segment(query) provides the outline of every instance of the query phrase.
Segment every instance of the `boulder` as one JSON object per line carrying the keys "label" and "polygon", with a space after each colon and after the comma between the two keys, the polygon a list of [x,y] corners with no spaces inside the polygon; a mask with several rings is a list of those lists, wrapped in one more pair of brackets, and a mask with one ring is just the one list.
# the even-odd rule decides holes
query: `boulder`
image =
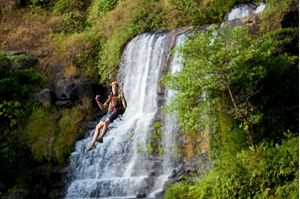
{"label": "boulder", "polygon": [[145,198],[147,195],[144,193],[138,193],[136,196],[136,198]]}
{"label": "boulder", "polygon": [[81,99],[82,99],[83,96],[90,96],[90,98],[93,94],[93,92],[92,83],[88,80],[84,78],[79,78],[81,79],[76,79],[72,81],[71,82],[64,79],[57,80],[55,83],[55,93],[56,99],[61,100],[68,100],[75,101]]}
{"label": "boulder", "polygon": [[45,106],[49,105],[53,103],[53,100],[52,95],[50,89],[47,88],[43,90],[42,91],[35,95],[36,99],[39,101]]}
{"label": "boulder", "polygon": [[60,100],[75,99],[78,97],[78,93],[74,83],[70,82],[65,81],[67,80],[61,79],[56,81],[54,87],[55,85],[55,93],[56,99]]}
{"label": "boulder", "polygon": [[71,101],[67,100],[57,100],[59,101],[55,101],[55,105],[58,107],[63,108],[72,108],[73,104]]}

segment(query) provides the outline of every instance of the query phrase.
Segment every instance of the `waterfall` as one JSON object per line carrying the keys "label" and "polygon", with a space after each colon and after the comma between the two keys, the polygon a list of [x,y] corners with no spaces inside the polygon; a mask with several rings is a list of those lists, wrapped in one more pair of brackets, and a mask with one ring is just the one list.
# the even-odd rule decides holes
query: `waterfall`
{"label": "waterfall", "polygon": [[[134,38],[129,42],[124,50],[122,60],[120,65],[118,81],[123,83],[122,91],[123,89],[127,103],[127,109],[123,116],[122,121],[118,119],[111,124],[102,144],[96,142],[96,149],[89,152],[84,151],[87,146],[91,142],[94,130],[89,131],[84,139],[77,142],[75,150],[71,155],[71,162],[69,166],[69,174],[72,178],[67,190],[66,198],[136,198],[137,194],[141,194],[150,198],[154,198],[156,193],[160,192],[164,183],[168,178],[172,171],[177,166],[174,155],[174,150],[178,133],[178,128],[175,115],[166,115],[161,113],[161,106],[170,100],[177,92],[169,90],[164,90],[158,81],[162,74],[170,67],[172,71],[180,70],[180,65],[176,60],[172,60],[169,65],[167,59],[169,53],[171,40],[170,35],[166,32],[156,32],[154,33],[145,33]],[[147,141],[153,132],[153,124],[158,121],[162,122],[162,144],[165,152],[160,156],[152,155],[147,152]]]}
{"label": "waterfall", "polygon": [[266,4],[264,3],[260,3],[257,7],[253,4],[247,3],[249,4],[238,4],[233,7],[226,15],[224,19],[224,21],[231,21],[236,19],[240,19],[241,18],[246,17],[252,14],[261,12],[266,8]]}

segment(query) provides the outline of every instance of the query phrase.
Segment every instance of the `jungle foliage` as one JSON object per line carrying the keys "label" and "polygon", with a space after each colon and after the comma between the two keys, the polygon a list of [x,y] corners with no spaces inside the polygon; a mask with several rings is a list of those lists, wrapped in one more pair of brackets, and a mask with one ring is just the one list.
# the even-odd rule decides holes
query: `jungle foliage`
{"label": "jungle foliage", "polygon": [[40,194],[40,189],[43,184],[47,184],[47,177],[54,167],[60,165],[65,165],[68,161],[69,155],[73,149],[75,141],[83,134],[80,130],[81,122],[84,119],[85,107],[80,105],[66,110],[58,110],[54,107],[43,107],[41,103],[37,101],[33,98],[34,93],[45,83],[46,77],[42,74],[33,66],[28,69],[18,68],[20,62],[25,59],[29,59],[23,54],[9,57],[1,53],[0,56],[0,119],[1,123],[0,128],[0,150],[1,158],[0,162],[1,168],[0,193],[10,192],[10,197],[25,198],[37,198]]}
{"label": "jungle foliage", "polygon": [[199,135],[199,129],[208,124],[214,129],[211,135],[212,139],[210,149],[211,159],[213,166],[205,176],[199,177],[199,182],[194,183],[188,180],[165,186],[166,192],[165,198],[298,198],[299,174],[298,108],[299,92],[298,83],[299,77],[298,52],[291,49],[291,43],[296,42],[295,48],[298,48],[298,28],[278,28],[267,26],[273,30],[267,32],[264,26],[257,35],[251,34],[246,25],[234,28],[224,25],[221,27],[215,26],[206,31],[197,30],[187,34],[184,44],[177,49],[182,59],[183,70],[174,74],[170,73],[160,80],[164,85],[178,91],[177,97],[164,110],[177,112],[183,132],[192,132]]}
{"label": "jungle foliage", "polygon": [[[268,71],[274,68],[292,68],[296,63],[298,57],[285,53],[275,54],[277,49],[290,42],[297,33],[296,29],[282,29],[264,34],[263,36],[255,36],[248,33],[248,26],[242,26],[232,29],[228,24],[220,28],[216,26],[204,32],[196,31],[188,38],[183,47],[179,50],[184,58],[182,71],[175,74],[170,73],[162,79],[166,86],[179,91],[178,96],[171,104],[168,108],[172,110],[176,110],[180,119],[180,125],[186,131],[192,131],[197,132],[201,127],[208,123],[212,114],[218,112],[227,112],[230,116],[238,121],[240,126],[247,134],[251,146],[255,151],[255,142],[253,133],[255,125],[259,124],[263,115],[263,107],[265,107],[265,102],[261,101],[260,104],[254,104],[253,100],[260,91],[265,86],[262,82],[268,75]],[[222,110],[217,103],[224,103],[226,107]]]}
{"label": "jungle foliage", "polygon": [[257,151],[255,155],[253,155],[252,151],[245,149],[234,152],[226,150],[218,158],[214,163],[214,165],[204,178],[195,183],[191,184],[184,182],[178,182],[173,185],[168,187],[166,186],[167,191],[165,197],[166,199],[183,198],[187,198],[191,199],[196,198],[251,198],[289,198],[294,199],[298,198],[299,174],[298,166],[299,162],[298,149],[299,139],[286,133],[287,137],[281,142],[283,143],[274,145],[266,143],[262,143],[257,147]]}
{"label": "jungle foliage", "polygon": [[[204,32],[195,31],[186,39],[185,44],[177,50],[182,53],[184,68],[175,74],[170,73],[161,80],[166,86],[178,91],[177,96],[165,110],[170,111],[177,111],[180,125],[184,131],[191,131],[197,134],[202,127],[208,124],[215,126],[214,139],[211,148],[213,167],[209,172],[206,177],[194,185],[185,183],[167,187],[166,198],[298,198],[298,129],[285,120],[285,116],[293,114],[293,124],[296,124],[297,117],[297,104],[285,101],[285,96],[280,96],[275,93],[291,93],[298,92],[297,88],[293,86],[298,80],[298,73],[287,80],[281,79],[287,87],[276,86],[276,92],[271,84],[267,83],[271,76],[281,77],[283,73],[290,75],[298,66],[298,56],[285,53],[278,53],[278,49],[283,49],[298,34],[296,29],[281,29],[267,33],[261,36],[250,35],[247,27],[241,26],[233,29],[226,25],[221,28],[216,26]],[[226,119],[225,130],[220,128],[221,118],[225,116],[232,119]],[[270,120],[265,118],[274,118],[275,111],[280,119],[273,123],[270,129]],[[273,101],[279,101],[283,104],[273,108],[268,104]],[[176,188],[181,186],[186,187],[184,192]],[[268,95],[270,88],[274,92]],[[212,120],[215,116],[219,119]]]}

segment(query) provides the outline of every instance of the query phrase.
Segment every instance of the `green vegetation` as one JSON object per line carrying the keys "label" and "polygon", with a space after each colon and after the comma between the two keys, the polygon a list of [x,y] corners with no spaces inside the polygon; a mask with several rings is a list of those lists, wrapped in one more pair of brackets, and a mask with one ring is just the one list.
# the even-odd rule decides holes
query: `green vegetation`
{"label": "green vegetation", "polygon": [[[266,0],[268,7],[260,19],[260,31],[249,34],[245,27],[231,29],[225,26],[221,31],[216,31],[217,27],[205,32],[195,31],[181,50],[185,58],[185,67],[181,73],[164,77],[162,81],[167,86],[177,89],[179,93],[177,100],[167,107],[168,111],[176,110],[179,114],[182,132],[190,143],[185,147],[188,160],[202,151],[202,137],[208,136],[209,141],[206,147],[214,166],[205,177],[199,175],[199,182],[184,176],[179,183],[166,185],[166,198],[225,198],[229,197],[242,198],[298,198],[298,126],[299,110],[298,57],[299,52],[298,39],[298,0]],[[0,194],[7,193],[16,198],[55,198],[52,192],[44,197],[40,192],[49,182],[49,173],[56,167],[64,167],[68,162],[69,154],[73,149],[76,139],[82,136],[81,121],[91,116],[92,106],[90,99],[83,99],[83,103],[70,109],[60,110],[55,107],[44,107],[33,99],[34,92],[41,88],[52,86],[53,71],[61,70],[68,81],[78,77],[87,77],[103,85],[107,84],[116,77],[123,49],[132,38],[141,33],[160,30],[169,30],[189,26],[199,26],[207,24],[220,24],[225,15],[235,4],[252,2],[247,0],[109,0],[86,1],[76,0],[25,0],[19,9],[11,11],[2,10],[0,16],[0,45],[4,51],[24,51],[31,56],[22,54],[9,57],[0,52],[0,177]],[[163,148],[159,145],[162,136],[161,123],[157,122],[147,144],[147,151],[158,155],[163,153]],[[36,64],[29,69],[21,69],[18,64],[23,60],[37,60]],[[182,153],[179,148],[176,153]]]}
{"label": "green vegetation", "polygon": [[272,146],[266,143],[261,143],[257,148],[257,153],[253,155],[252,151],[245,149],[235,153],[226,150],[215,163],[213,168],[209,172],[205,178],[194,184],[188,184],[184,182],[179,182],[168,188],[165,199],[182,198],[239,198],[291,198],[295,199],[298,198],[298,186],[299,184],[298,173],[299,175],[298,166],[299,159],[298,154],[298,148],[296,147],[299,143],[298,137],[288,137],[279,145]]}
{"label": "green vegetation", "polygon": [[82,107],[78,106],[68,110],[70,109],[64,110],[62,112],[62,116],[59,121],[58,126],[60,131],[58,136],[56,138],[54,150],[56,157],[60,164],[64,164],[69,157],[71,151],[73,151],[74,144],[78,138],[83,136],[83,133],[80,128],[82,120],[83,120],[84,116],[82,113]]}
{"label": "green vegetation", "polygon": [[161,144],[163,134],[162,136],[162,132],[163,133],[161,129],[162,123],[161,121],[156,121],[155,123],[154,121],[153,128],[154,128],[152,133],[150,135],[147,142],[147,152],[153,154],[162,155],[163,153],[163,148]]}
{"label": "green vegetation", "polygon": [[[168,87],[179,90],[178,98],[172,102],[169,108],[172,110],[177,110],[180,119],[180,125],[187,131],[193,131],[197,132],[201,127],[208,123],[208,116],[220,111],[222,112],[226,111],[239,122],[239,126],[246,132],[250,143],[255,152],[255,141],[253,137],[254,126],[260,122],[262,115],[261,108],[265,104],[260,104],[258,108],[251,100],[263,88],[261,82],[268,74],[268,70],[274,67],[291,68],[297,59],[297,57],[283,53],[279,55],[274,54],[275,50],[282,45],[286,44],[292,40],[288,35],[295,36],[296,30],[290,29],[283,29],[268,33],[260,37],[256,37],[247,33],[248,28],[240,26],[234,29],[227,25],[218,31],[216,26],[205,32],[194,32],[181,50],[183,57],[189,57],[184,62],[185,66],[182,71],[174,75],[170,74],[162,79]],[[218,103],[225,103],[226,109],[219,109]],[[274,39],[285,33],[284,39],[280,40]]]}
{"label": "green vegetation", "polygon": [[[183,63],[185,67],[175,74],[169,74],[162,78],[162,83],[168,87],[178,90],[178,95],[165,110],[170,111],[177,111],[181,128],[187,137],[192,131],[196,137],[202,127],[209,125],[214,129],[210,146],[210,155],[213,166],[205,176],[199,176],[198,182],[192,182],[188,179],[174,184],[165,186],[166,192],[165,198],[298,198],[299,174],[298,168],[299,164],[298,111],[298,92],[298,52],[293,50],[299,46],[297,45],[291,48],[291,43],[297,41],[298,33],[298,28],[281,28],[263,25],[259,32],[250,34],[248,27],[239,26],[233,29],[225,25],[220,28],[216,26],[206,31],[195,31],[187,37],[185,45],[178,49],[184,59]],[[281,13],[277,13],[282,19],[288,6],[283,6]],[[273,12],[273,3],[266,15]],[[287,98],[296,98],[290,102]]]}
{"label": "green vegetation", "polygon": [[[7,192],[16,197],[22,198],[26,197],[31,198],[36,198],[36,194],[40,194],[39,192],[40,186],[47,184],[47,179],[54,166],[63,166],[68,163],[69,155],[73,150],[74,144],[79,137],[82,136],[81,123],[85,116],[84,114],[91,114],[87,109],[91,108],[87,100],[83,100],[83,103],[71,109],[62,110],[58,110],[53,107],[42,107],[42,104],[33,99],[32,96],[37,89],[45,83],[45,76],[38,72],[33,65],[31,69],[24,69],[18,68],[20,61],[27,60],[28,57],[23,55],[15,55],[10,58],[3,54],[0,54],[1,63],[0,74],[0,117],[1,123],[0,128],[1,132],[0,139],[1,168],[0,175],[3,176],[0,181],[0,192]],[[9,66],[13,63],[17,68]]]}

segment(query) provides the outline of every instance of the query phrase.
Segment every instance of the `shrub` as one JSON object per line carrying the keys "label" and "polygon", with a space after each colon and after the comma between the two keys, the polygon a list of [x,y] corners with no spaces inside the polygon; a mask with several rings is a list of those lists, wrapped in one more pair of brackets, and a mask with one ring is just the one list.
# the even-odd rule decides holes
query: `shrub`
{"label": "shrub", "polygon": [[178,199],[189,198],[188,195],[188,193],[189,185],[186,184],[181,182],[177,182],[172,185],[166,184],[164,187],[164,188],[166,191],[164,198],[167,199]]}
{"label": "shrub", "polygon": [[52,40],[59,50],[56,54],[63,60],[64,66],[64,74],[65,78],[70,79],[74,78],[79,76],[84,77],[88,76],[93,79],[96,79],[97,75],[95,64],[95,60],[97,56],[97,36],[93,35],[89,32],[83,32],[81,33],[75,33],[67,37],[63,34],[58,34],[53,37]]}
{"label": "shrub", "polygon": [[163,148],[161,144],[162,136],[162,129],[161,131],[162,122],[160,121],[155,121],[153,125],[153,130],[151,134],[149,135],[147,143],[147,152],[152,154],[154,153],[158,155],[162,155],[163,153]]}
{"label": "shrub", "polygon": [[82,121],[83,117],[81,106],[77,106],[70,109],[68,109],[62,110],[62,115],[59,121],[58,125],[59,129],[59,133],[55,142],[54,150],[55,156],[60,164],[64,164],[69,157],[69,154],[74,150],[74,146],[75,142],[78,138],[82,132],[80,128],[80,125]]}
{"label": "shrub", "polygon": [[[24,8],[11,13],[2,17],[0,23],[0,34],[6,37],[0,37],[0,45],[3,45],[3,50],[12,51],[22,51],[32,55],[33,58],[39,60],[38,68],[44,72],[50,72],[53,65],[53,59],[52,55],[55,50],[53,45],[50,42],[51,31],[52,33],[51,27],[48,22],[50,16],[48,12],[39,7],[33,7],[35,8],[28,9]],[[8,20],[11,23],[7,23]]]}
{"label": "shrub", "polygon": [[28,124],[26,127],[26,131],[29,137],[30,142],[29,143],[30,148],[31,146],[31,151],[33,156],[36,161],[40,162],[44,162],[44,161],[48,162],[52,160],[53,154],[53,147],[55,139],[56,129],[55,118],[54,120],[53,116],[49,110],[43,108],[39,108],[35,110],[34,110],[31,115],[30,115]]}
{"label": "shrub", "polygon": [[298,154],[298,147],[299,137],[292,137],[288,135],[281,145],[277,144],[274,146],[265,143],[258,146],[257,150],[257,154],[253,155],[252,151],[246,150],[231,155],[227,153],[220,156],[220,160],[215,162],[214,166],[204,179],[189,188],[189,198],[294,198],[298,198],[298,186],[299,178],[298,163],[299,159]]}

